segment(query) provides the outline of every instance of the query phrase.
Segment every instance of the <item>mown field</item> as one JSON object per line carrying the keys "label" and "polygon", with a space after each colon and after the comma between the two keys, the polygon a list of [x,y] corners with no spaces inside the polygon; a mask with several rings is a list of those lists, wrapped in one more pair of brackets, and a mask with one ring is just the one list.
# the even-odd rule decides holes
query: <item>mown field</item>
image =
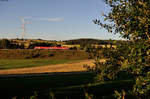
{"label": "mown field", "polygon": [[60,60],[56,60],[52,59],[54,60],[46,59],[10,59],[12,60],[8,59],[0,59],[0,70],[6,69],[10,69],[23,68],[38,67],[39,66],[52,65],[66,63],[72,63],[80,61],[78,60],[66,60],[64,59]]}
{"label": "mown field", "polygon": [[33,99],[51,99],[50,96],[52,95],[54,95],[55,99],[86,99],[85,97],[85,93],[88,93],[93,95],[93,99],[111,99],[113,98],[114,90],[116,90],[121,91],[122,89],[127,90],[131,88],[133,84],[133,81],[128,79],[127,80],[125,79],[121,80],[111,81],[100,83],[93,83],[93,78],[95,74],[91,73],[71,73],[65,74],[59,73],[56,75],[55,73],[54,75],[50,74],[32,75],[24,75],[16,76],[14,75],[8,76],[1,75],[0,78],[0,89],[1,97],[5,97],[2,99],[12,99],[12,97],[15,97],[15,99],[25,99],[30,99],[31,96],[36,92],[35,96],[38,97]]}

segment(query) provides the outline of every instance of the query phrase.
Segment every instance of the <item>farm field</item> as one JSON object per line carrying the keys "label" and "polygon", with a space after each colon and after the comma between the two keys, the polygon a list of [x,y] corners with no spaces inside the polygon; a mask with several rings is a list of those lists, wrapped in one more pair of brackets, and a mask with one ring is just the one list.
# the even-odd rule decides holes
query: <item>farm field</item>
{"label": "farm field", "polygon": [[38,67],[39,66],[52,65],[66,63],[71,63],[80,61],[78,60],[55,60],[41,59],[10,59],[12,60],[8,59],[0,59],[0,70],[3,69],[10,69],[23,68]]}
{"label": "farm field", "polygon": [[36,59],[28,60],[24,60],[20,59],[22,60],[0,60],[1,64],[0,66],[1,66],[0,74],[19,74],[36,73],[44,73],[61,72],[69,72],[80,71],[84,71],[87,69],[83,67],[83,65],[88,64],[88,65],[92,65],[93,64],[93,60],[34,60]]}

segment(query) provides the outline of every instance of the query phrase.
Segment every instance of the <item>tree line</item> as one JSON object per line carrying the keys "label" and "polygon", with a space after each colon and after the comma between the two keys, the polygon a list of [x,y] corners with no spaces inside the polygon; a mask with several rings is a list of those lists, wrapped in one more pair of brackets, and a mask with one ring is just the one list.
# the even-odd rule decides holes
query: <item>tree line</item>
{"label": "tree line", "polygon": [[24,49],[24,47],[25,47],[23,43],[19,44],[12,43],[11,41],[6,39],[2,39],[1,41],[0,39],[0,49]]}

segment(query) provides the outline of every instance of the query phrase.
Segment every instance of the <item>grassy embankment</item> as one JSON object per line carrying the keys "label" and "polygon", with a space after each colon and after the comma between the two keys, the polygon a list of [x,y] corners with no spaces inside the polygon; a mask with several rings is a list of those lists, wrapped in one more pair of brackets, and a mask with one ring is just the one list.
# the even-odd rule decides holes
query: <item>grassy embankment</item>
{"label": "grassy embankment", "polygon": [[51,75],[29,76],[21,76],[1,77],[0,75],[0,89],[1,97],[10,98],[17,96],[17,99],[22,99],[23,96],[25,99],[29,99],[30,96],[34,95],[35,90],[36,91],[38,95],[38,99],[50,99],[49,97],[50,91],[54,93],[56,99],[67,99],[65,98],[72,99],[85,99],[85,91],[89,93],[94,95],[94,98],[92,99],[112,99],[113,93],[114,95],[114,90],[116,90],[120,91],[123,89],[125,90],[130,89],[133,84],[132,80],[124,80],[110,81],[102,83],[93,83],[92,80],[94,76],[94,74],[90,73],[81,73],[77,74],[63,74]]}

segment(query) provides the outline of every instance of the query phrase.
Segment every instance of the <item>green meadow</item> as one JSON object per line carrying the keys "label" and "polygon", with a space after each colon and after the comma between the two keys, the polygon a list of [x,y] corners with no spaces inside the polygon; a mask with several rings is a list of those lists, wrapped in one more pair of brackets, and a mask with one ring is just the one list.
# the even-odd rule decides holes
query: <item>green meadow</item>
{"label": "green meadow", "polygon": [[52,59],[54,60],[48,59],[0,59],[0,69],[11,69],[22,68],[35,67],[48,65],[52,65],[66,63],[71,63],[79,61],[80,60],[70,60],[64,59],[60,60],[56,60]]}

